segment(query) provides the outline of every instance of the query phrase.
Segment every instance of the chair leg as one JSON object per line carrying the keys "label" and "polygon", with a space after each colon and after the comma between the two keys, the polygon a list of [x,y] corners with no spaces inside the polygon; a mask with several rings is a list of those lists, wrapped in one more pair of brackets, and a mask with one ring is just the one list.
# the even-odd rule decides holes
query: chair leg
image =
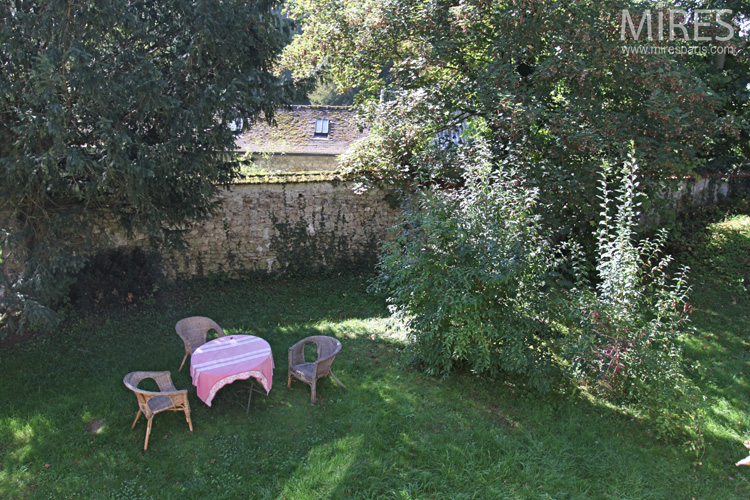
{"label": "chair leg", "polygon": [[330,374],[333,378],[341,387],[345,387],[343,383],[331,372]]}
{"label": "chair leg", "polygon": [[142,412],[141,413],[140,407],[131,427],[131,431],[134,428]]}
{"label": "chair leg", "polygon": [[189,425],[190,432],[194,431],[193,430],[193,426],[192,426],[190,410],[186,408],[184,411],[185,411],[185,413],[186,419]]}
{"label": "chair leg", "polygon": [[149,437],[151,432],[152,422],[153,417],[148,419],[147,429],[145,438],[144,447],[144,451],[148,450],[147,449]]}
{"label": "chair leg", "polygon": [[178,370],[178,372],[181,371],[182,367],[183,367],[187,357],[188,356],[187,353],[186,353]]}
{"label": "chair leg", "polygon": [[287,385],[288,389],[291,389],[292,377],[292,375],[290,371],[288,374],[288,381]]}
{"label": "chair leg", "polygon": [[313,382],[311,385],[311,404],[314,405],[316,401],[316,382]]}

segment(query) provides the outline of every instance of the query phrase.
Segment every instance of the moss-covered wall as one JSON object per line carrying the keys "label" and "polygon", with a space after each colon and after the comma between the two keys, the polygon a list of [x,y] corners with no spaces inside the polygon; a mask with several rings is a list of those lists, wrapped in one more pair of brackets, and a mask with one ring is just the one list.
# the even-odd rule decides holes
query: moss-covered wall
{"label": "moss-covered wall", "polygon": [[[163,253],[164,272],[171,278],[218,274],[238,275],[244,272],[273,271],[279,266],[279,260],[272,249],[272,240],[278,234],[273,221],[298,225],[301,218],[305,219],[310,235],[323,231],[333,233],[352,249],[361,249],[376,237],[380,242],[386,235],[386,229],[394,224],[398,211],[387,202],[385,191],[369,190],[363,193],[354,192],[353,184],[335,181],[316,182],[240,184],[222,193],[222,210],[215,218],[191,227],[186,239],[187,247],[180,250],[166,249]],[[122,236],[113,238],[116,244],[130,246],[147,245],[145,238],[127,241]]]}
{"label": "moss-covered wall", "polygon": [[326,171],[333,172],[339,168],[338,156],[330,155],[281,154],[255,154],[251,156],[252,160],[252,166],[259,170],[267,172],[293,172]]}

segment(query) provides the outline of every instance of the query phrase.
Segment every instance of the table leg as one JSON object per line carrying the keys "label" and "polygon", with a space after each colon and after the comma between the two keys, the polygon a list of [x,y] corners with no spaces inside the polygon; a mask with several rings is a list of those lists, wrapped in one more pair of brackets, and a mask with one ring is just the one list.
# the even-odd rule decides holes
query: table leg
{"label": "table leg", "polygon": [[265,394],[261,390],[257,389],[255,385],[252,382],[248,385],[243,386],[249,388],[249,396],[246,410],[246,414],[249,414],[249,409],[251,401],[253,391],[257,392],[261,394]]}

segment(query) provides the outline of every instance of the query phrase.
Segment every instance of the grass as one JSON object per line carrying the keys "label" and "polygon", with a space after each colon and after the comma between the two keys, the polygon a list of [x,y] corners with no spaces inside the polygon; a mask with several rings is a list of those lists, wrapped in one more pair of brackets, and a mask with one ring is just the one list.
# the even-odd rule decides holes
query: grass
{"label": "grass", "polygon": [[[708,234],[694,249],[694,322],[698,330],[688,347],[688,356],[701,362],[704,370],[694,375],[712,405],[704,431],[707,445],[701,457],[690,453],[679,443],[658,442],[646,423],[628,418],[615,409],[581,397],[529,392],[520,381],[479,379],[463,373],[442,381],[399,366],[403,340],[390,332],[384,300],[366,293],[366,278],[352,276],[290,281],[196,281],[168,288],[155,302],[125,313],[104,312],[70,321],[65,328],[0,350],[0,498],[64,498],[131,499],[161,498],[324,499],[332,498],[443,499],[746,499],[750,497],[750,468],[736,468],[733,463],[746,455],[742,441],[750,436],[750,366],[750,297],[734,270],[744,269],[750,246],[750,217],[737,217],[710,226]],[[249,415],[244,414],[248,391],[236,383],[220,390],[210,409],[197,398],[186,368],[177,373],[184,351],[173,325],[179,318],[199,314],[214,318],[230,334],[257,334],[270,342],[276,365],[270,396],[253,396]],[[137,409],[135,396],[122,385],[122,376],[133,370],[171,370],[177,388],[189,388],[195,430],[191,434],[181,413],[157,414],[147,453],[142,453],[145,421],[129,430]],[[291,391],[286,388],[286,349],[298,340],[314,333],[341,338],[344,347],[333,368],[347,389],[327,380],[319,383],[320,402],[309,405],[309,387],[296,380]]]}

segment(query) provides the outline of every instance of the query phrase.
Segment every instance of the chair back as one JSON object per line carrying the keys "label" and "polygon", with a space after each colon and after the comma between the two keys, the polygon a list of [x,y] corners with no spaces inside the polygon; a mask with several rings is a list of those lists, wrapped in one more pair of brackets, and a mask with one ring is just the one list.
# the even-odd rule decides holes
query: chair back
{"label": "chair back", "polygon": [[342,346],[339,340],[332,337],[324,336],[311,336],[300,341],[290,348],[290,365],[296,365],[305,363],[304,354],[305,346],[310,343],[315,343],[317,351],[317,358],[314,363],[314,370],[313,374],[314,378],[320,378],[329,374],[331,370],[331,366],[336,356],[341,350]]}
{"label": "chair back", "polygon": [[148,405],[148,400],[158,394],[154,392],[141,389],[138,388],[139,383],[145,379],[154,378],[148,374],[150,372],[131,372],[126,375],[123,380],[125,386],[130,390],[135,393],[140,408],[147,417],[151,415],[151,411]]}
{"label": "chair back", "polygon": [[341,350],[342,346],[339,340],[331,337],[323,336],[317,336],[314,341],[316,343],[317,349],[318,357],[315,363],[314,372],[315,377],[322,377],[328,375],[331,371],[332,364],[336,356]]}
{"label": "chair back", "polygon": [[223,329],[214,321],[210,318],[199,316],[195,316],[182,319],[176,323],[175,328],[176,332],[188,347],[189,344],[192,351],[206,342],[207,333],[211,330],[216,330],[219,337],[225,336]]}
{"label": "chair back", "polygon": [[[163,372],[138,371],[129,373],[123,379],[124,385],[130,390],[136,394],[139,406],[144,413],[148,416],[152,414],[154,409],[149,405],[149,401],[160,396],[165,397],[172,402],[175,394],[187,391],[178,391],[173,385],[169,371]],[[144,379],[151,379],[155,381],[159,389],[158,392],[144,390],[137,387]]]}

